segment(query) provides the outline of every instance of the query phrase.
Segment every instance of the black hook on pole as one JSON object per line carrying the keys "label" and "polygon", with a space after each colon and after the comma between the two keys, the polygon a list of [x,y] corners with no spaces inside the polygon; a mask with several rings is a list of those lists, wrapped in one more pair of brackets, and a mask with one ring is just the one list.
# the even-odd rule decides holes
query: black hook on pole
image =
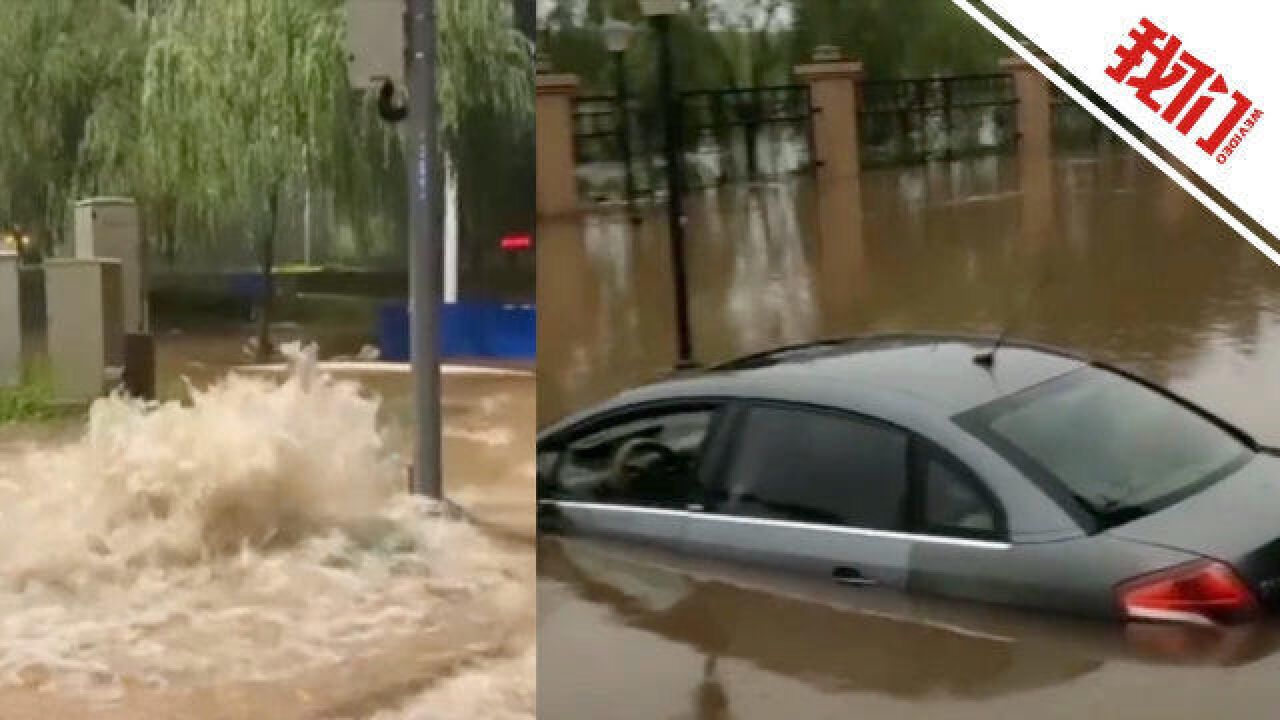
{"label": "black hook on pole", "polygon": [[388,123],[399,123],[406,119],[409,113],[409,106],[406,92],[398,91],[393,82],[385,79],[379,89],[377,106],[380,117]]}

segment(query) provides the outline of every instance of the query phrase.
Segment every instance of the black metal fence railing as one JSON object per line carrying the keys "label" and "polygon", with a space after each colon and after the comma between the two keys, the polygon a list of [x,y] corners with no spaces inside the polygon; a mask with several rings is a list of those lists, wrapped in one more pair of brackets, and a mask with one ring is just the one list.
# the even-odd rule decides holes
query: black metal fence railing
{"label": "black metal fence railing", "polygon": [[1069,151],[1093,151],[1113,142],[1113,134],[1101,123],[1055,85],[1052,89],[1051,112],[1051,128],[1053,144],[1057,148]]}
{"label": "black metal fence railing", "polygon": [[[859,83],[859,134],[861,165],[869,168],[952,160],[1015,152],[1018,145],[1017,98],[1012,75],[992,74],[870,81]],[[688,91],[678,98],[683,186],[691,189],[776,178],[811,171],[814,165],[811,98],[808,85],[777,86]],[[611,200],[629,203],[666,193],[663,118],[659,108],[634,97],[621,104],[614,95],[578,96],[572,113],[580,195],[598,201]],[[1096,149],[1114,141],[1109,131],[1055,87],[1052,102],[1052,136],[1055,147],[1075,152]]]}
{"label": "black metal fence railing", "polygon": [[619,103],[614,96],[579,96],[575,101],[573,112],[574,146],[581,195],[602,199],[609,196],[625,196],[623,176],[627,169],[622,163],[621,138],[622,123],[626,122],[626,115],[620,111]]}
{"label": "black metal fence railing", "polygon": [[979,75],[868,81],[860,83],[860,138],[863,167],[874,167],[918,163],[932,160],[949,160],[1015,151],[1017,136],[1017,99],[1012,78],[1008,73]]}
{"label": "black metal fence railing", "polygon": [[[789,85],[767,87],[693,91],[680,94],[678,116],[681,120],[683,186],[689,190],[732,183],[759,180],[806,172],[812,167],[811,111],[808,85]],[[573,112],[574,139],[580,195],[598,201],[632,201],[666,192],[666,176],[663,161],[663,120],[635,98],[621,105],[615,96],[594,95],[576,97]]]}
{"label": "black metal fence railing", "polygon": [[612,96],[580,96],[575,99],[573,120],[576,157],[583,162],[595,162],[613,159],[620,115],[618,111],[616,99]]}
{"label": "black metal fence railing", "polygon": [[687,187],[693,188],[777,178],[811,171],[813,163],[810,92],[806,84],[684,92],[681,96],[681,113],[685,146],[685,178]]}

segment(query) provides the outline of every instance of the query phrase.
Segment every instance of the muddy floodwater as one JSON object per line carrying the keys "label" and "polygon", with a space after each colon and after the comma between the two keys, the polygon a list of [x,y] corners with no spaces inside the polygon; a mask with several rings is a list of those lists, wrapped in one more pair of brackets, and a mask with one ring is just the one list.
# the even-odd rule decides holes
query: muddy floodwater
{"label": "muddy floodwater", "polygon": [[533,378],[528,372],[504,369],[455,369],[445,379],[446,488],[467,519],[407,495],[405,463],[412,446],[409,375],[394,367],[319,365],[304,357],[278,368],[227,373],[237,349],[226,349],[226,362],[209,362],[208,347],[177,339],[160,344],[162,385],[186,374],[196,390],[184,401],[150,409],[118,398],[100,401],[82,417],[50,425],[0,428],[0,718],[473,718],[501,720],[531,718],[534,710]]}
{"label": "muddy floodwater", "polygon": [[[1280,271],[1160,174],[1126,151],[1056,157],[1051,164],[1033,168],[1008,158],[865,172],[843,236],[818,239],[812,190],[806,180],[698,191],[688,201],[693,345],[704,364],[784,343],[876,331],[958,331],[1009,335],[1082,350],[1166,384],[1272,445],[1280,439]],[[798,579],[750,574],[581,541],[543,540],[538,571],[540,713],[554,718],[874,718],[1105,717],[1137,718],[1272,717],[1280,689],[1280,647],[1270,626],[1239,634],[1128,632],[1094,623],[805,584]],[[634,226],[616,213],[599,211],[578,222],[548,223],[539,228],[540,326],[539,422],[543,425],[631,385],[660,376],[674,364],[674,333],[664,222],[657,214]]]}

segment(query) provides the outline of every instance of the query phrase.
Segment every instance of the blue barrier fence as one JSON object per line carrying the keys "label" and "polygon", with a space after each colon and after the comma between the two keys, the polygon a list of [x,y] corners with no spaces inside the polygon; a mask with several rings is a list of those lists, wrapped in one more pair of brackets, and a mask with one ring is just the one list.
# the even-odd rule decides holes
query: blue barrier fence
{"label": "blue barrier fence", "polygon": [[[496,359],[503,360],[536,360],[536,310],[534,306],[471,301],[442,305],[441,352],[445,358]],[[382,304],[378,316],[378,337],[382,360],[406,363],[410,358],[410,327],[407,301],[400,300]],[[265,290],[265,283],[260,274],[249,272],[228,274],[228,290],[232,296],[253,302],[260,300]],[[288,284],[278,278],[279,285]]]}
{"label": "blue barrier fence", "polygon": [[265,294],[265,278],[259,273],[251,273],[244,272],[231,274],[228,281],[230,293],[235,297],[256,302],[261,300]]}
{"label": "blue barrier fence", "polygon": [[[442,305],[441,352],[445,358],[481,358],[511,360],[532,360],[536,358],[536,308],[531,305],[512,305],[478,302],[460,302]],[[386,303],[380,310],[378,334],[382,360],[406,363],[410,358],[410,338],[408,306],[406,302]]]}

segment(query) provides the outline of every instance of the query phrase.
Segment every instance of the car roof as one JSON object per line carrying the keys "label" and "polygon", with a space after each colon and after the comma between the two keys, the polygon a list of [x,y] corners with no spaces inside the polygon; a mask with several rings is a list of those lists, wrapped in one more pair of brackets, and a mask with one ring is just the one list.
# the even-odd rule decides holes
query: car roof
{"label": "car roof", "polygon": [[[1082,535],[1079,525],[985,443],[956,423],[955,415],[1092,365],[1084,357],[1058,349],[1014,340],[980,336],[896,334],[832,340],[774,349],[703,370],[686,372],[623,392],[608,400],[557,421],[538,434],[539,452],[553,449],[556,442],[570,439],[573,433],[645,407],[735,399],[804,404],[873,417],[919,434],[945,449],[978,474],[1000,498],[1009,515],[1011,538],[1038,542]],[[991,363],[980,361],[998,345]]]}
{"label": "car roof", "polygon": [[[868,336],[794,345],[748,356],[709,369],[659,381],[620,394],[607,405],[624,405],[670,398],[702,396],[753,397],[822,404],[862,412],[871,411],[893,421],[895,403],[949,417],[1018,392],[1089,364],[1084,357],[1056,348],[987,336],[897,334]],[[989,364],[976,361],[1000,344]]]}

